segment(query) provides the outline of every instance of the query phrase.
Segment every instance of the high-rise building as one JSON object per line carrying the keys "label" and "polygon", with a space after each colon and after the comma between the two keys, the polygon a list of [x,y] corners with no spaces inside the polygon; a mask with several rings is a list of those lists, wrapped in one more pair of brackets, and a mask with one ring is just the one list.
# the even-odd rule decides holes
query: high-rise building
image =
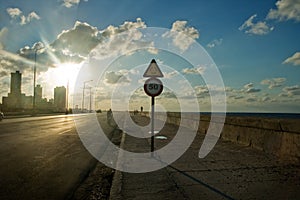
{"label": "high-rise building", "polygon": [[66,88],[63,86],[59,87],[54,88],[54,106],[56,110],[56,111],[61,112],[65,112],[66,110]]}
{"label": "high-rise building", "polygon": [[35,104],[37,111],[48,111],[53,110],[53,102],[47,101],[47,99],[46,98],[42,98],[43,93],[43,89],[39,83],[37,86],[36,84],[35,91]]}
{"label": "high-rise building", "polygon": [[3,108],[5,110],[20,110],[24,108],[24,105],[23,100],[25,100],[25,94],[22,94],[21,91],[21,82],[22,74],[18,71],[14,72],[16,73],[11,73],[10,92],[9,94],[8,92],[8,97],[4,97],[2,98]]}
{"label": "high-rise building", "polygon": [[[22,84],[22,75],[19,70],[14,73],[11,73],[10,91],[7,97],[2,97],[2,101],[1,110],[5,111],[9,111],[16,112],[32,110],[33,108],[33,96],[27,96],[21,92]],[[52,111],[65,112],[66,110],[66,100],[67,102],[66,95],[66,88],[62,86],[63,87],[56,87],[54,90],[54,100],[52,99],[48,101],[46,98],[42,98],[43,93],[43,88],[38,84],[35,88],[35,106],[36,112],[54,112]]]}
{"label": "high-rise building", "polygon": [[38,84],[35,88],[35,99],[36,103],[38,103],[42,101],[42,89],[41,85]]}
{"label": "high-rise building", "polygon": [[16,73],[11,73],[11,80],[10,89],[10,93],[15,96],[20,96],[21,94],[21,80],[22,74],[18,71],[14,72]]}

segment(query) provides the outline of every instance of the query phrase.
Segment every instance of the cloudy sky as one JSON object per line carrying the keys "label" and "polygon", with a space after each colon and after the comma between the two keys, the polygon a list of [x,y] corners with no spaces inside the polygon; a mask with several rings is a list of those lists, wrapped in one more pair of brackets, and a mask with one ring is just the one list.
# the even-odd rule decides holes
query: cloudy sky
{"label": "cloudy sky", "polygon": [[[112,99],[123,99],[130,102],[130,108],[149,107],[149,99],[142,90],[143,82],[142,74],[153,57],[156,59],[165,76],[162,80],[167,86],[158,101],[168,110],[176,110],[181,95],[187,105],[191,96],[196,97],[203,111],[210,111],[212,91],[219,91],[221,86],[205,79],[211,71],[211,66],[216,67],[222,78],[228,111],[259,112],[300,112],[300,0],[250,0],[238,1],[232,0],[224,1],[218,0],[206,1],[202,0],[168,1],[151,0],[147,1],[83,0],[50,0],[46,1],[24,0],[0,0],[0,96],[6,96],[9,91],[10,73],[18,70],[22,72],[22,92],[32,96],[34,54],[37,53],[38,84],[42,85],[45,98],[53,98],[53,87],[70,84],[71,96],[78,97],[72,103],[80,106],[83,82],[93,80],[85,85],[92,88],[95,108],[110,108]],[[193,65],[185,56],[201,53],[197,45],[201,45],[210,58],[197,56],[205,60],[211,58],[212,62],[197,63]],[[128,100],[121,92],[122,86],[136,85]],[[154,40],[150,35],[154,36],[156,31],[162,35]],[[113,90],[118,91],[118,95],[113,94]],[[185,86],[185,80],[191,83]],[[87,98],[90,90],[86,90]],[[75,81],[78,73],[80,78]],[[165,44],[167,49],[161,49]]]}

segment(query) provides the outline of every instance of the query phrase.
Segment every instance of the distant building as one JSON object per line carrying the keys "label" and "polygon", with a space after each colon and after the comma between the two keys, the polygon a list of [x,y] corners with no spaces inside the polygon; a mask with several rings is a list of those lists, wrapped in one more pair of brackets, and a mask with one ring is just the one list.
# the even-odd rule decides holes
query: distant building
{"label": "distant building", "polygon": [[38,84],[35,88],[35,97],[36,109],[39,110],[48,111],[52,111],[53,109],[53,101],[47,101],[47,99],[46,98],[42,98],[43,94],[43,88]]}
{"label": "distant building", "polygon": [[66,88],[63,86],[59,87],[54,88],[54,106],[56,111],[61,112],[65,112],[66,110]]}
{"label": "distant building", "polygon": [[35,100],[37,104],[41,102],[42,100],[42,89],[41,85],[38,84],[35,88]]}
{"label": "distant building", "polygon": [[[33,110],[33,96],[27,96],[23,93],[21,93],[22,81],[22,74],[18,71],[14,72],[16,73],[11,73],[10,92],[7,97],[2,97],[2,104],[0,108],[1,110],[6,111],[18,112],[28,110]],[[55,111],[56,112],[65,112],[67,103],[66,94],[66,88],[62,86],[63,87],[56,87],[54,90],[54,99],[50,99],[48,102],[46,98],[43,98],[43,88],[38,84],[35,88],[35,111],[38,112],[47,112],[47,113]]]}
{"label": "distant building", "polygon": [[14,72],[16,73],[11,73],[11,80],[10,91],[12,95],[20,95],[21,93],[21,80],[22,74],[18,71]]}
{"label": "distant building", "polygon": [[8,96],[2,98],[2,109],[5,111],[18,111],[26,109],[31,109],[32,107],[32,96],[25,96],[27,95],[21,93],[21,86],[22,74],[18,71],[14,72],[16,73],[11,73],[10,93],[8,93]]}

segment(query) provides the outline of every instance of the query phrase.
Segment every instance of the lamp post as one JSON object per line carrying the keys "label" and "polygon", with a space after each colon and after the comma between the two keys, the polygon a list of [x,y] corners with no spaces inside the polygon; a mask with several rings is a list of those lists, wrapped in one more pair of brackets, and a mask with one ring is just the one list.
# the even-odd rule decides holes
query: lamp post
{"label": "lamp post", "polygon": [[87,88],[89,89],[90,98],[89,99],[89,112],[92,112],[91,103],[92,105],[92,95],[91,91],[92,87]]}
{"label": "lamp post", "polygon": [[33,90],[33,113],[35,113],[36,101],[36,60],[37,50],[38,50],[36,47],[35,51],[34,62],[34,75]]}
{"label": "lamp post", "polygon": [[90,80],[88,81],[84,81],[83,84],[83,91],[82,104],[82,112],[84,109],[84,99],[85,91],[85,87],[86,83],[93,81],[94,80]]}
{"label": "lamp post", "polygon": [[37,51],[41,50],[44,46],[43,43],[39,42],[38,42],[34,44],[32,48],[34,51],[34,75],[33,90],[33,114],[35,114],[36,104],[36,65],[37,55]]}
{"label": "lamp post", "polygon": [[92,112],[92,105],[91,107],[92,103],[92,87],[86,87],[84,88],[89,90],[89,112]]}

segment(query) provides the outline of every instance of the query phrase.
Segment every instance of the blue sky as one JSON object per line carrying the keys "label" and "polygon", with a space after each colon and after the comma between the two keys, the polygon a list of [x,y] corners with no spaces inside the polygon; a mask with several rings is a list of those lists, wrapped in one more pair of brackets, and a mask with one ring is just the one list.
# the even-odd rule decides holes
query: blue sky
{"label": "blue sky", "polygon": [[[41,52],[43,63],[39,72],[39,82],[44,87],[44,97],[51,98],[54,85],[46,84],[55,74],[55,70],[71,60],[75,67],[86,59],[94,44],[98,44],[100,39],[96,37],[86,39],[90,42],[80,50],[81,44],[67,50],[68,42],[75,44],[80,38],[80,27],[84,30],[103,32],[107,31],[109,26],[118,28],[126,21],[132,23],[130,28],[141,27],[141,23],[148,27],[158,27],[172,29],[172,25],[181,24],[176,22],[186,22],[184,26],[185,30],[196,30],[197,34],[194,38],[208,53],[212,57],[220,72],[226,88],[227,100],[227,107],[229,111],[274,112],[300,112],[300,47],[300,0],[256,0],[236,1],[232,0],[224,1],[219,0],[205,1],[200,0],[172,1],[165,1],[151,0],[147,1],[85,0],[53,0],[45,1],[23,0],[1,0],[0,15],[0,52],[1,59],[0,72],[1,96],[7,95],[9,91],[9,76],[12,71],[19,70],[23,73],[23,91],[28,94],[32,93],[31,78],[32,63],[28,59],[24,65],[21,58],[11,55],[21,55],[30,59],[33,55],[28,53],[36,42],[42,42],[44,47],[56,49],[55,54],[57,58],[51,64],[51,59]],[[73,38],[63,42],[63,38],[58,35],[66,35]],[[72,33],[63,34],[63,31],[75,29]],[[195,77],[185,74],[192,82]],[[53,81],[57,84],[66,84],[62,81]],[[76,25],[76,21],[80,21],[82,26]],[[187,66],[182,66],[182,71]],[[60,55],[57,50],[61,50]]]}

